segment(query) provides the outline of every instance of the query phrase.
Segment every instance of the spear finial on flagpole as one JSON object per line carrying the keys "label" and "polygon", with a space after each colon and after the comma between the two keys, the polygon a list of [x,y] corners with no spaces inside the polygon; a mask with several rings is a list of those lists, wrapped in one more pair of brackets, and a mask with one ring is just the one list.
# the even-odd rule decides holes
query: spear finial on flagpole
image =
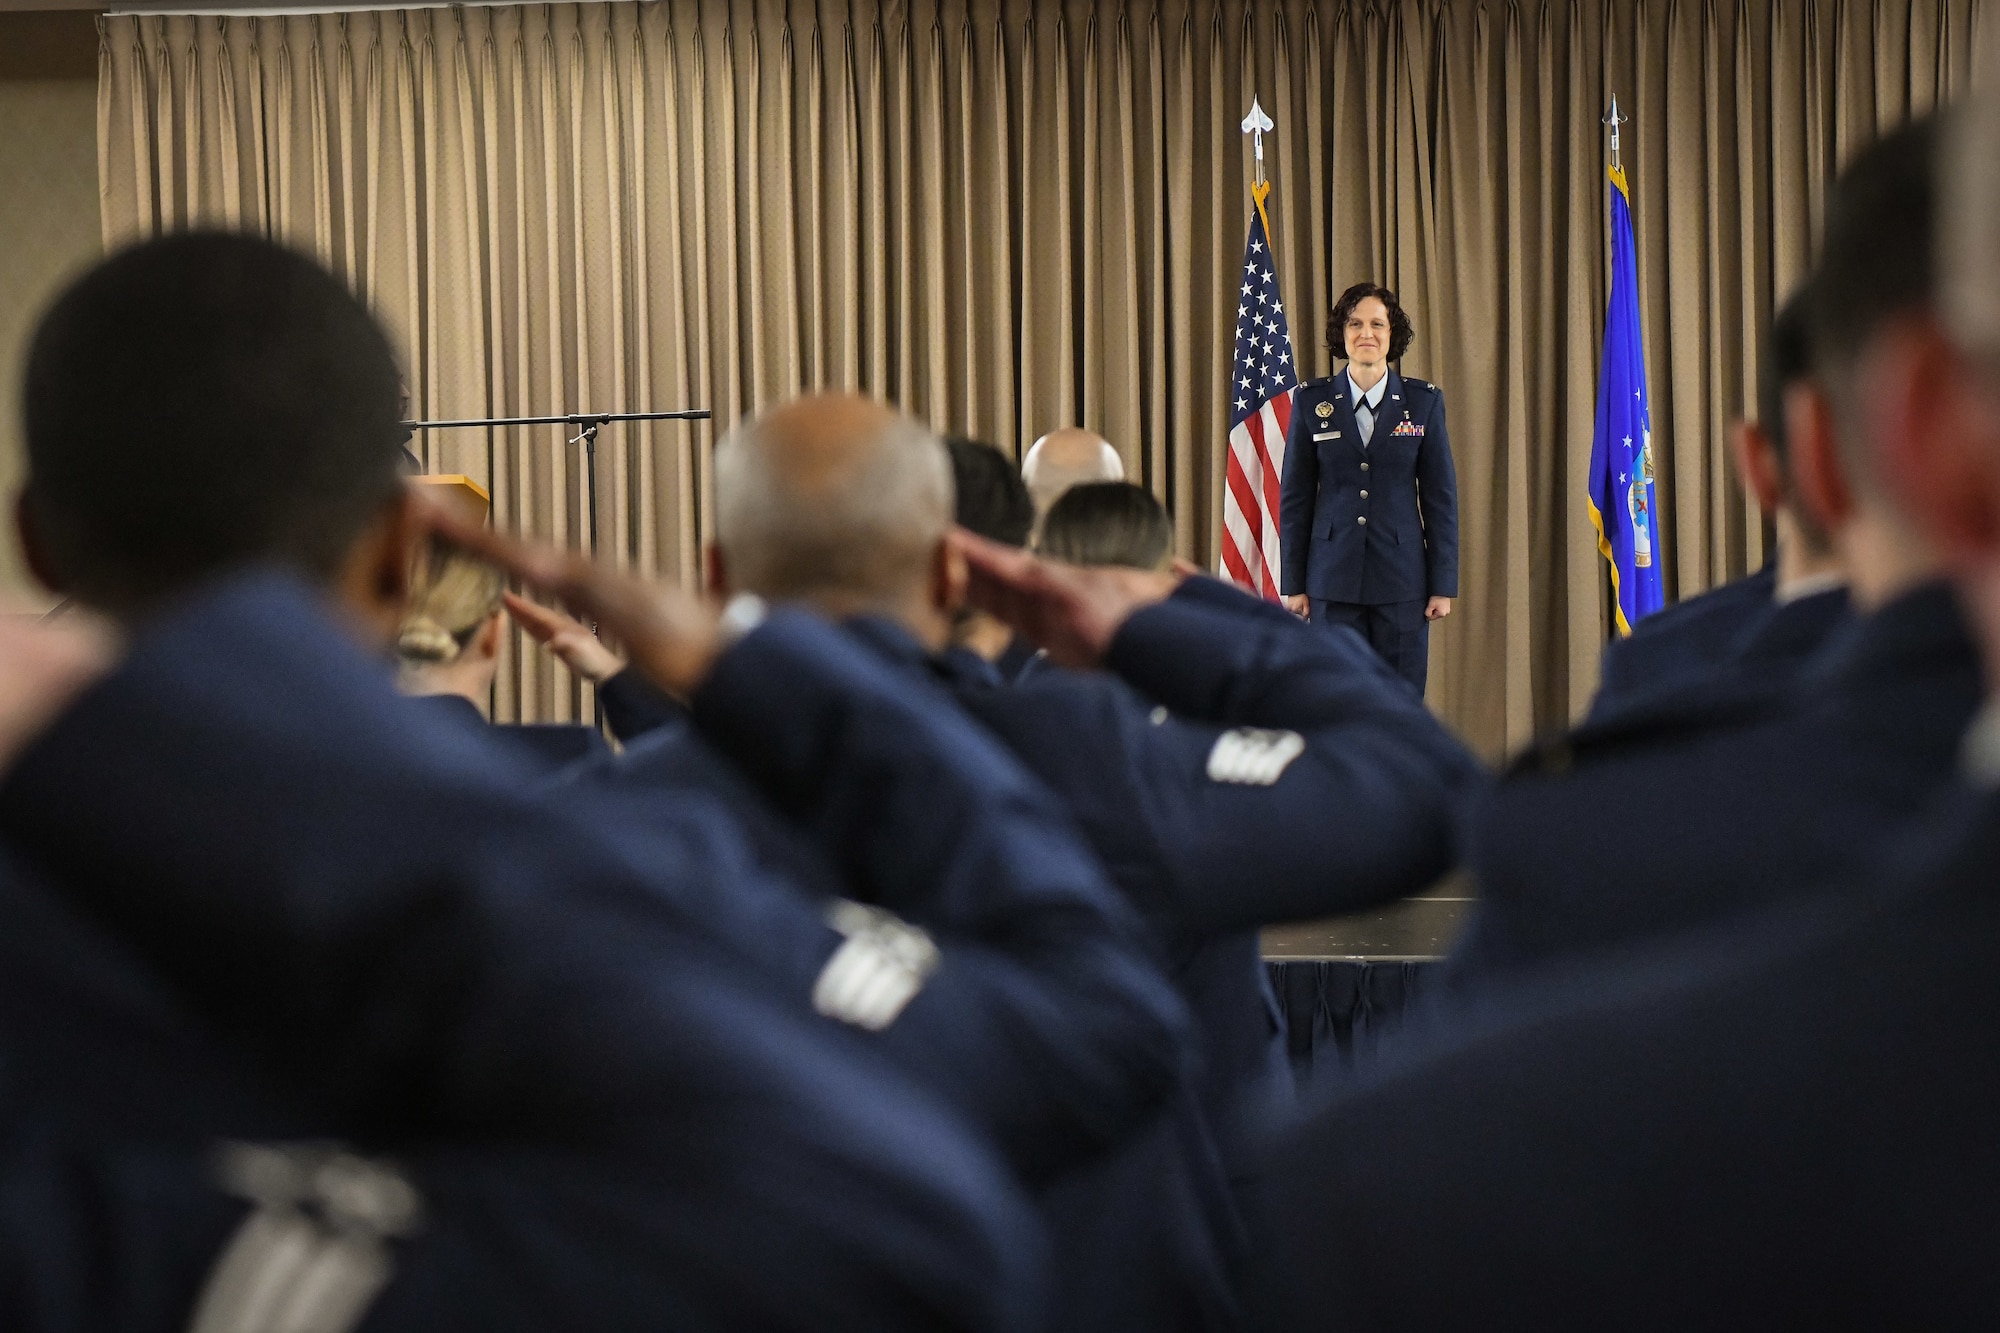
{"label": "spear finial on flagpole", "polygon": [[1622,170],[1622,163],[1620,151],[1620,126],[1630,119],[1620,115],[1616,98],[1614,93],[1609,113],[1603,122],[1610,127],[1610,149],[1613,168]]}
{"label": "spear finial on flagpole", "polygon": [[1249,114],[1241,123],[1242,132],[1253,137],[1255,183],[1261,185],[1266,181],[1264,162],[1263,135],[1274,129],[1274,123],[1263,110],[1258,100],[1253,95],[1253,104]]}

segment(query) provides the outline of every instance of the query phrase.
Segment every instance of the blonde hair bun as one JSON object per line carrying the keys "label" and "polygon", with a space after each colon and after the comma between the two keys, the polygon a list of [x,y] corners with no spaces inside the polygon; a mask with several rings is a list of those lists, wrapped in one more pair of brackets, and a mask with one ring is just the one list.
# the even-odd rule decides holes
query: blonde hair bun
{"label": "blonde hair bun", "polygon": [[403,661],[432,664],[444,664],[455,660],[461,651],[461,645],[455,636],[429,616],[418,615],[407,619],[401,627],[397,645],[398,655]]}
{"label": "blonde hair bun", "polygon": [[434,537],[413,571],[413,596],[398,634],[397,655],[404,664],[417,667],[443,665],[455,662],[483,624],[502,609],[503,576],[497,567],[481,561]]}

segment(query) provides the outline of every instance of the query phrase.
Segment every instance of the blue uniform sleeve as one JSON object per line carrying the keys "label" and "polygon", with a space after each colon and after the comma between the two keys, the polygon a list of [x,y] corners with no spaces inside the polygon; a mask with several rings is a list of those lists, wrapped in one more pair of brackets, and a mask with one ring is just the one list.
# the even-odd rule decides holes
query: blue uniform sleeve
{"label": "blue uniform sleeve", "polygon": [[1651,656],[1656,645],[1648,639],[1634,640],[1630,638],[1614,638],[1605,645],[1600,661],[1600,682],[1588,711],[1588,720],[1599,721],[1610,716],[1634,698],[1643,695],[1648,676],[1646,659]]}
{"label": "blue uniform sleeve", "polygon": [[1306,410],[1310,394],[1305,386],[1296,394],[1286,437],[1284,462],[1281,472],[1280,518],[1280,591],[1288,595],[1306,592],[1319,479],[1318,452],[1312,437],[1312,415]]}
{"label": "blue uniform sleeve", "polygon": [[1206,575],[1193,575],[1183,580],[1173,596],[1182,603],[1206,606],[1225,613],[1273,619],[1286,623],[1294,622],[1297,617],[1276,603],[1249,595],[1233,585]]}
{"label": "blue uniform sleeve", "polygon": [[[292,584],[262,579],[212,593],[142,633],[126,661],[34,743],[0,784],[0,834],[76,908],[152,969],[241,1058],[333,1133],[394,1149],[444,1143],[525,1145],[554,1163],[584,1153],[605,1164],[586,1234],[594,1251],[677,1276],[689,1323],[821,1328],[1009,1327],[1036,1283],[1032,1227],[1002,1165],[966,1125],[850,1031],[807,1012],[727,929],[725,902],[743,883],[706,854],[700,825],[660,865],[642,866],[565,805],[524,796],[533,770],[509,773],[494,746],[418,720]],[[673,892],[676,880],[719,880],[701,892]],[[525,1224],[518,1242],[547,1236]]]}
{"label": "blue uniform sleeve", "polygon": [[1185,921],[1205,931],[1314,918],[1391,900],[1426,888],[1457,862],[1462,808],[1482,782],[1481,766],[1354,634],[1224,610],[1179,596],[1135,615],[1114,641],[1108,665],[1168,709],[1137,745],[1155,829],[1179,873]]}
{"label": "blue uniform sleeve", "polygon": [[805,827],[839,869],[850,894],[934,932],[944,949],[939,973],[884,1036],[910,1042],[926,1032],[968,1102],[982,1106],[1016,1159],[1043,1168],[1109,1145],[1162,1103],[1180,1080],[1187,1018],[1132,912],[1116,893],[1056,798],[925,676],[882,659],[843,631],[802,612],[779,612],[726,655],[692,702],[695,724],[778,808]]}
{"label": "blue uniform sleeve", "polygon": [[1458,594],[1459,538],[1455,469],[1447,431],[1443,392],[1433,387],[1434,402],[1416,460],[1415,470],[1424,529],[1427,596],[1455,598]]}
{"label": "blue uniform sleeve", "polygon": [[645,734],[684,722],[687,712],[681,704],[649,681],[639,672],[627,667],[602,681],[597,688],[597,698],[610,730],[622,742],[630,742]]}

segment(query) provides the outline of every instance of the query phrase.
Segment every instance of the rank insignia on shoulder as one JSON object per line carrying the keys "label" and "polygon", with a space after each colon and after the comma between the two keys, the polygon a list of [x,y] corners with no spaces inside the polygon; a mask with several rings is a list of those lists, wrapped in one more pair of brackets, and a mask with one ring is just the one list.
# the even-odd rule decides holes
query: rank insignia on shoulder
{"label": "rank insignia on shoulder", "polygon": [[1330,418],[1333,413],[1334,409],[1331,402],[1323,401],[1317,405],[1316,410],[1317,415],[1323,419]]}
{"label": "rank insignia on shoulder", "polygon": [[823,1015],[873,1032],[888,1028],[919,992],[940,961],[939,949],[925,931],[884,910],[839,899],[827,910],[827,924],[847,938],[826,963],[814,986],[811,1000],[816,1011]]}
{"label": "rank insignia on shoulder", "polygon": [[217,1184],[227,1193],[255,1204],[211,1270],[188,1328],[198,1333],[230,1333],[286,1327],[346,1333],[359,1327],[394,1274],[397,1259],[389,1241],[420,1231],[424,1200],[412,1184],[391,1164],[355,1156],[336,1144],[306,1142],[289,1144],[229,1143],[216,1157]]}
{"label": "rank insignia on shoulder", "polygon": [[1217,740],[1209,755],[1206,768],[1207,776],[1214,782],[1240,785],[1273,786],[1305,749],[1303,737],[1297,732],[1254,728],[1239,728],[1224,733]]}

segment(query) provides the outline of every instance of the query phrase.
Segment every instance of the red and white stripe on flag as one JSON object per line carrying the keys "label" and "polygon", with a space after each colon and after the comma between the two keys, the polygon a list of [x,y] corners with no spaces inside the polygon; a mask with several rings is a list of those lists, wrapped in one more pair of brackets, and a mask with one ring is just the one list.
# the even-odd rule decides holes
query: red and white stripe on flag
{"label": "red and white stripe on flag", "polygon": [[1223,518],[1222,567],[1228,578],[1238,586],[1274,602],[1279,598],[1279,499],[1285,447],[1295,389],[1287,389],[1262,403],[1256,412],[1234,426],[1229,434]]}

